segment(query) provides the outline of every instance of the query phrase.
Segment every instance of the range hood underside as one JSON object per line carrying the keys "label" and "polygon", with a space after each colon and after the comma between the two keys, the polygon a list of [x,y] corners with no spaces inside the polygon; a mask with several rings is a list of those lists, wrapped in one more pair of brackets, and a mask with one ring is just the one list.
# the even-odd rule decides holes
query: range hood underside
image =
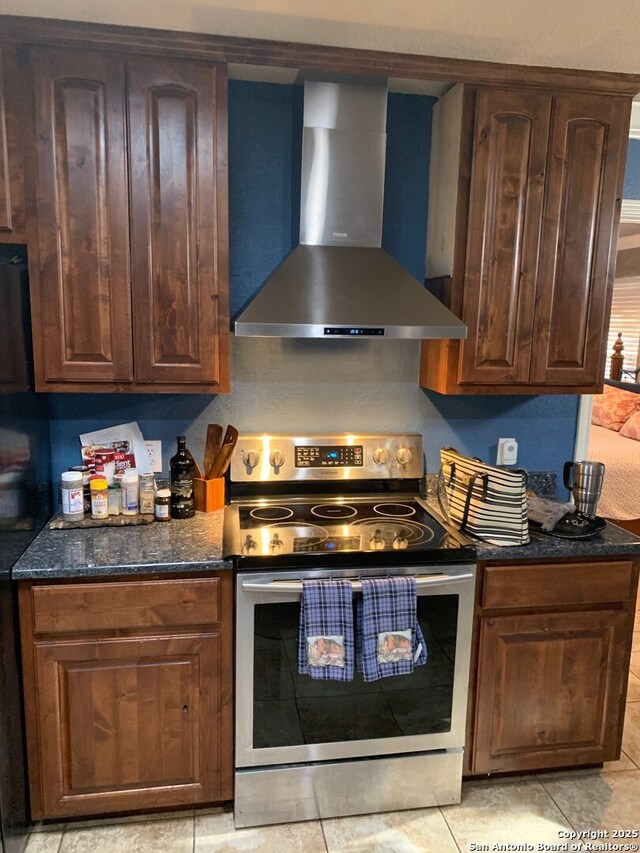
{"label": "range hood underside", "polygon": [[235,322],[235,335],[310,338],[337,337],[380,337],[400,339],[461,339],[466,337],[467,327],[424,288],[389,255],[381,248],[368,248],[299,245],[283,262]]}

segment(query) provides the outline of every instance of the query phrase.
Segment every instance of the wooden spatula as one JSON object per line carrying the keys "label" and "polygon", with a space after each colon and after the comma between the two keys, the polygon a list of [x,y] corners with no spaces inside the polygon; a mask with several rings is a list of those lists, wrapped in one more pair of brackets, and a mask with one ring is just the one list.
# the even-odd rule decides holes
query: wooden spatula
{"label": "wooden spatula", "polygon": [[207,427],[207,432],[204,456],[204,461],[203,468],[205,477],[208,479],[208,473],[220,449],[223,438],[223,427],[219,424],[213,424],[209,423]]}
{"label": "wooden spatula", "polygon": [[222,444],[208,472],[206,472],[206,479],[211,479],[223,476],[228,467],[238,439],[238,430],[230,424],[226,430]]}

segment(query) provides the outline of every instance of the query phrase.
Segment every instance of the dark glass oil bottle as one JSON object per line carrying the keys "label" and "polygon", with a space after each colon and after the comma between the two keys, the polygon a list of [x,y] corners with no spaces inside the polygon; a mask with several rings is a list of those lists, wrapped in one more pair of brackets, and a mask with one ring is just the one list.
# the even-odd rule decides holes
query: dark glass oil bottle
{"label": "dark glass oil bottle", "polygon": [[193,488],[194,474],[194,461],[186,449],[186,436],[177,436],[177,451],[170,461],[171,511],[171,517],[177,519],[191,518],[195,515]]}

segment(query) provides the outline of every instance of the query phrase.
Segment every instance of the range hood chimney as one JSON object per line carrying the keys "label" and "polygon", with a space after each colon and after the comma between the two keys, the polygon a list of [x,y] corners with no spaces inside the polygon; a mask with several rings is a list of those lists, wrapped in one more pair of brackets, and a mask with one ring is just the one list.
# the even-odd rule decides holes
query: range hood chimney
{"label": "range hood chimney", "polygon": [[387,86],[356,83],[305,82],[300,243],[273,273],[235,321],[236,336],[301,337],[361,337],[465,339],[467,327],[388,254],[381,248],[386,142]]}

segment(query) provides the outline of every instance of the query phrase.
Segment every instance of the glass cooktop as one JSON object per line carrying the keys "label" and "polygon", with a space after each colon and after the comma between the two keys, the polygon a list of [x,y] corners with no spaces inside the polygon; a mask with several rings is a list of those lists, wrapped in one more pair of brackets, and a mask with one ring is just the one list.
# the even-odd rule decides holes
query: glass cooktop
{"label": "glass cooktop", "polygon": [[405,555],[414,559],[418,554],[460,548],[462,544],[415,500],[384,495],[371,498],[333,498],[321,495],[317,499],[256,501],[238,506],[239,532],[237,546],[240,557],[261,559],[292,555],[311,555],[327,557],[332,554],[368,556],[372,558],[388,555],[399,561]]}

